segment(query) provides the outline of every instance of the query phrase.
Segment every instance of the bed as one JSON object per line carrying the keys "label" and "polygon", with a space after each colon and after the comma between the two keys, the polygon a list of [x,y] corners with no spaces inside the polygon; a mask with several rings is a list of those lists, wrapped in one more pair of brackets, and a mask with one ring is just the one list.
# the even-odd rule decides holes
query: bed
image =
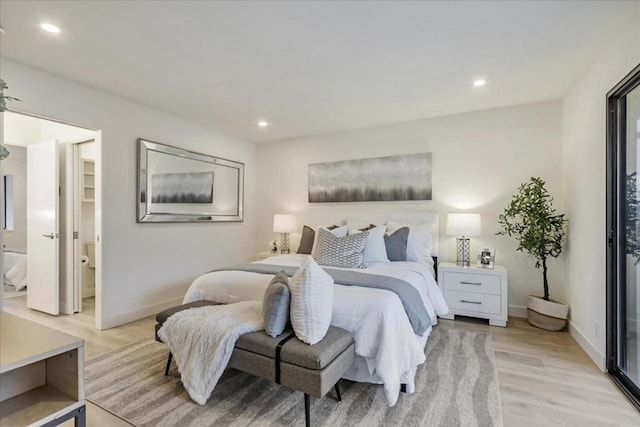
{"label": "bed", "polygon": [[14,287],[17,292],[25,289],[27,285],[26,270],[27,257],[25,251],[17,250],[4,249],[3,253],[4,259],[3,283]]}
{"label": "bed", "polygon": [[[356,359],[344,377],[353,381],[383,384],[388,403],[394,406],[398,398],[401,384],[406,384],[406,392],[414,392],[414,379],[417,367],[425,361],[424,348],[432,327],[419,336],[414,331],[402,303],[396,294],[387,290],[335,284],[332,319],[330,324],[346,329],[354,335],[356,346]],[[222,303],[229,303],[250,300],[261,300],[272,276],[266,274],[243,271],[214,271],[196,278],[185,295],[184,303],[200,300],[210,300]],[[448,312],[448,308],[436,283],[434,268],[427,263],[411,262],[392,262],[368,263],[365,269],[358,269],[360,273],[392,277],[403,280],[417,289],[424,305],[435,325],[438,316]],[[300,266],[309,255],[288,254],[269,257],[257,263],[285,266]],[[430,253],[437,256],[437,241],[438,219],[437,214],[420,214],[418,219],[414,218],[412,223],[430,221],[433,243]],[[346,220],[352,224],[366,222],[379,223],[385,221],[380,219],[352,219]],[[333,221],[321,220],[315,224],[332,223]],[[405,214],[400,220],[408,222]],[[305,221],[314,224],[313,220]]]}

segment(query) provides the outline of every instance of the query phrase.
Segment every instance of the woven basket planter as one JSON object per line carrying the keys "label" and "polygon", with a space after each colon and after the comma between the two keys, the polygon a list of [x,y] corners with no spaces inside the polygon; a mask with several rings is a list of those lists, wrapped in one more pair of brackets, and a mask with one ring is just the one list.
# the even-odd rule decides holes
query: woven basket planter
{"label": "woven basket planter", "polygon": [[540,297],[532,296],[528,296],[527,301],[527,311],[529,323],[534,326],[549,331],[559,331],[565,328],[569,309],[568,305],[553,301],[546,301]]}

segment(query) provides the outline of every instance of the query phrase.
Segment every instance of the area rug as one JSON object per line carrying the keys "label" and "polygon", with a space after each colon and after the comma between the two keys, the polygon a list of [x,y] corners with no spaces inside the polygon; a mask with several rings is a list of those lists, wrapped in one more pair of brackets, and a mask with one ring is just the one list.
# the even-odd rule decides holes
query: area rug
{"label": "area rug", "polygon": [[[201,426],[304,426],[304,409],[303,394],[235,370],[227,370],[206,405],[200,406],[192,401],[182,386],[177,368],[173,365],[169,376],[163,376],[168,353],[164,345],[151,340],[129,345],[86,362],[85,381],[86,399],[138,427]],[[418,368],[415,394],[402,394],[394,407],[388,407],[382,385],[357,383],[345,380],[341,380],[342,402],[336,402],[332,391],[322,399],[312,398],[311,418],[313,426],[432,426],[502,426],[500,401],[492,340],[489,334],[435,328],[426,346],[427,361]]]}

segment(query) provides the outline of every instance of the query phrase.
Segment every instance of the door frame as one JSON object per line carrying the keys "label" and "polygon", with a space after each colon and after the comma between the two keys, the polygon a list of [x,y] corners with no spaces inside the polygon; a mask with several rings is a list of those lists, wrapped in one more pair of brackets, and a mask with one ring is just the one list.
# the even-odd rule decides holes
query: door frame
{"label": "door frame", "polygon": [[[83,240],[80,223],[82,214],[82,173],[80,145],[84,143],[95,143],[96,138],[82,139],[65,142],[66,146],[66,159],[65,182],[67,194],[65,202],[66,206],[65,213],[66,233],[65,237],[66,245],[66,284],[66,306],[71,308],[69,314],[82,312],[82,273],[80,260]],[[100,157],[97,144],[96,146],[96,157]],[[94,186],[98,186],[95,183],[96,178],[94,175]],[[78,233],[76,238],[75,233]]]}
{"label": "door frame", "polygon": [[619,228],[625,224],[618,224],[620,196],[624,194],[625,184],[624,174],[619,173],[626,170],[626,105],[623,98],[633,89],[640,86],[640,63],[613,88],[607,93],[606,130],[606,160],[607,164],[606,201],[606,237],[607,241],[606,256],[607,265],[606,272],[606,297],[607,326],[606,359],[607,371],[614,382],[637,408],[640,409],[640,387],[634,383],[618,365],[618,359],[620,352],[620,343],[617,338],[621,327],[626,328],[626,316],[618,316],[619,312],[625,313],[626,309],[625,305],[621,304],[620,297],[626,294],[624,289],[619,289],[618,284],[625,283],[626,270],[621,267],[621,258],[625,256],[624,241],[625,231]]}
{"label": "door frame", "polygon": [[[70,121],[32,113],[11,107],[5,111],[63,124],[90,130],[96,132],[95,136],[96,150],[97,156],[95,166],[95,230],[96,235],[95,260],[95,318],[94,327],[99,330],[103,330],[103,321],[102,306],[103,302],[102,287],[103,272],[102,263],[102,241],[103,217],[102,213],[103,175],[103,158],[104,154],[102,145],[103,135],[103,131],[92,127]],[[4,137],[4,123],[1,124],[2,141]],[[0,227],[0,235],[5,234]],[[0,307],[2,307],[2,302],[0,302]],[[0,240],[3,241],[3,235]]]}

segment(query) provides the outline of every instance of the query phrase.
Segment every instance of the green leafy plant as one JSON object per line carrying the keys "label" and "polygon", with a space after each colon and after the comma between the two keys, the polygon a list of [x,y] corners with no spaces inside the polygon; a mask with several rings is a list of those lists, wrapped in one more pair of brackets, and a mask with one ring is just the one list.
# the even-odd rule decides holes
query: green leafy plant
{"label": "green leafy plant", "polygon": [[545,188],[545,181],[538,177],[532,177],[530,181],[520,185],[518,193],[514,195],[510,203],[499,217],[498,222],[503,229],[495,234],[513,237],[518,241],[518,251],[525,252],[536,259],[535,268],[543,267],[544,300],[549,300],[549,294],[547,272],[548,268],[547,261],[549,257],[557,258],[562,250],[562,242],[565,234],[567,221],[564,214],[557,214],[552,204],[553,198]]}
{"label": "green leafy plant", "polygon": [[626,175],[625,189],[626,209],[625,208],[626,216],[625,233],[626,253],[634,257],[636,266],[640,261],[640,242],[639,238],[640,226],[640,193],[637,188],[637,171],[630,174]]}
{"label": "green leafy plant", "polygon": [[9,101],[20,101],[19,99],[4,95],[4,90],[9,88],[4,80],[0,79],[0,112],[2,112],[6,111],[6,102]]}

